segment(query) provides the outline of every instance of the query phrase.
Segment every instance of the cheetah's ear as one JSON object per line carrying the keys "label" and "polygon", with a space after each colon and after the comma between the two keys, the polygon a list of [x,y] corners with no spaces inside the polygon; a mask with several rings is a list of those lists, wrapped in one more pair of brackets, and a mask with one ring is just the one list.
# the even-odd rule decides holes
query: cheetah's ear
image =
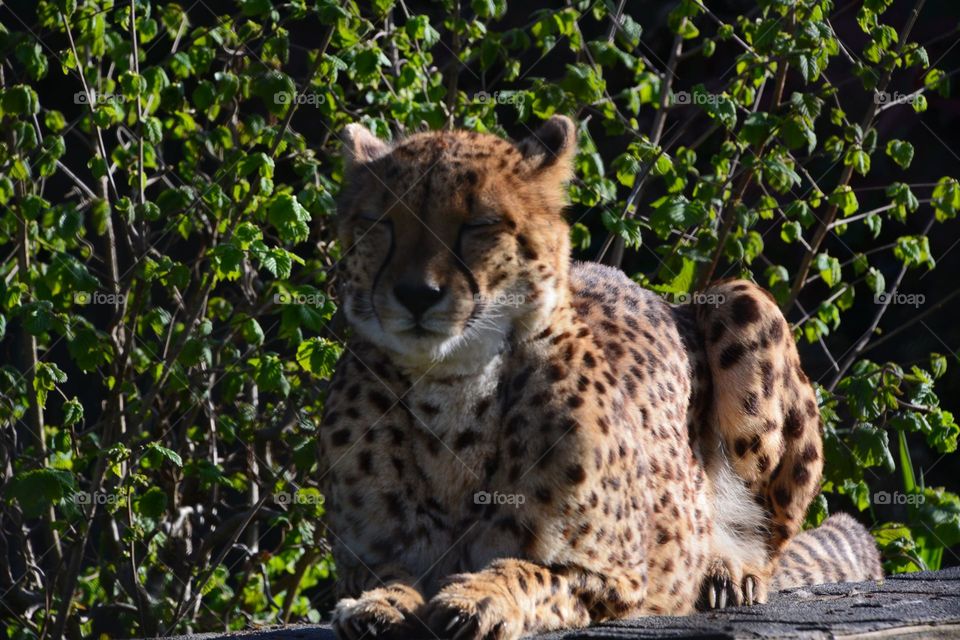
{"label": "cheetah's ear", "polygon": [[341,136],[344,144],[344,156],[348,167],[365,164],[376,160],[388,154],[391,149],[389,145],[379,139],[365,127],[358,123],[351,123],[345,127]]}
{"label": "cheetah's ear", "polygon": [[533,172],[549,171],[562,181],[568,180],[572,174],[572,160],[576,150],[577,142],[577,133],[575,124],[569,117],[561,115],[554,115],[541,125],[533,134],[520,142],[518,148],[526,159]]}

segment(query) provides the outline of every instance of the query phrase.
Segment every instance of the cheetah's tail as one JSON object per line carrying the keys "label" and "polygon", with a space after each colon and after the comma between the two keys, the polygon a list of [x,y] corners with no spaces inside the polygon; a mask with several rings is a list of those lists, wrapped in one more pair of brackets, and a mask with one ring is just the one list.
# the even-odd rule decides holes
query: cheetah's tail
{"label": "cheetah's tail", "polygon": [[883,575],[879,554],[872,536],[858,521],[843,512],[828,517],[819,527],[802,532],[790,541],[780,556],[771,583],[772,591],[832,582],[853,582],[882,579]]}

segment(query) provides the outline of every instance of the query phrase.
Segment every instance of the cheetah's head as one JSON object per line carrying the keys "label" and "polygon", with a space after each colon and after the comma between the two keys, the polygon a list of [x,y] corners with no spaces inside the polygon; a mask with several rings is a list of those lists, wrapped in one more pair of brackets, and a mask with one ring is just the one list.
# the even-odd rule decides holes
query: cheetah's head
{"label": "cheetah's head", "polygon": [[345,129],[346,175],[338,212],[338,231],[343,252],[341,295],[347,318],[360,336],[386,350],[401,365],[420,367],[442,362],[466,369],[482,365],[511,340],[519,340],[545,328],[554,309],[565,296],[569,253],[569,231],[562,214],[565,203],[564,184],[570,177],[577,132],[569,117],[553,116],[531,136],[516,144],[491,135],[460,131],[420,133],[389,146],[355,123]]}

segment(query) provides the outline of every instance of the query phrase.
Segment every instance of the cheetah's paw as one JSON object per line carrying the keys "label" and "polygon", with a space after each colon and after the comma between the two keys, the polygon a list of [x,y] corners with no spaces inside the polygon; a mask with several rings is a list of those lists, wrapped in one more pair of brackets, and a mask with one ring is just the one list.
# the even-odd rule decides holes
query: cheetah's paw
{"label": "cheetah's paw", "polygon": [[343,598],[337,604],[333,612],[332,625],[338,640],[358,640],[362,638],[374,639],[407,637],[410,626],[406,613],[387,597],[376,594],[365,593],[358,598]]}
{"label": "cheetah's paw", "polygon": [[450,584],[439,592],[427,605],[426,620],[431,629],[441,638],[456,640],[514,640],[523,634],[523,623],[522,616],[505,603],[503,597],[492,590],[483,588],[481,584],[471,584],[471,580],[461,580]]}
{"label": "cheetah's paw", "polygon": [[720,609],[728,607],[750,606],[767,602],[767,583],[762,571],[731,567],[727,562],[717,561],[712,566],[704,580],[701,591],[700,609],[707,610]]}

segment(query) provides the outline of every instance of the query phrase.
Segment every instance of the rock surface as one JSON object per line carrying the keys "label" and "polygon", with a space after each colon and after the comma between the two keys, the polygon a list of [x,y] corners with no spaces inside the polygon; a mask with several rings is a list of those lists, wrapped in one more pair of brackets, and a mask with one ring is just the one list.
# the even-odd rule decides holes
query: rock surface
{"label": "rock surface", "polygon": [[[774,595],[767,605],[744,608],[732,608],[716,613],[701,613],[684,617],[659,616],[600,625],[584,629],[543,635],[537,640],[603,640],[647,638],[706,638],[713,639],[768,638],[960,638],[960,567],[937,571],[894,576],[879,582],[832,584],[792,590]],[[327,626],[290,626],[284,628],[259,630],[230,634],[206,634],[178,637],[174,640],[334,640],[334,636]]]}

